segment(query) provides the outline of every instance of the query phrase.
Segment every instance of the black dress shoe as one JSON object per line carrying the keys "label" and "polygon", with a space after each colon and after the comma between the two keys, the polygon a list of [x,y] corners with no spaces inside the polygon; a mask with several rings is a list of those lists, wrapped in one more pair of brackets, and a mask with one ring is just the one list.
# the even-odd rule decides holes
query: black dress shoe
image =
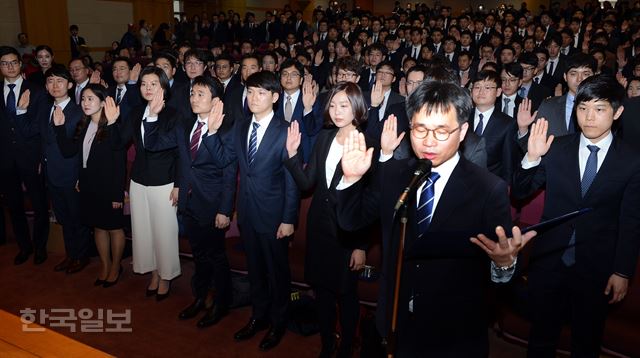
{"label": "black dress shoe", "polygon": [[150,297],[156,295],[158,290],[157,288],[155,289],[151,289],[147,288],[145,294],[146,297]]}
{"label": "black dress shoe", "polygon": [[266,351],[271,349],[277,346],[281,340],[285,332],[285,328],[271,328],[266,334],[260,343],[259,347],[261,351]]}
{"label": "black dress shoe", "polygon": [[34,263],[35,265],[39,265],[43,263],[47,260],[48,256],[46,251],[36,251],[36,252],[34,255]]}
{"label": "black dress shoe", "polygon": [[103,284],[103,288],[108,288],[113,286],[118,283],[119,278],[123,271],[123,267],[121,265],[119,269],[118,275],[115,280],[116,281],[111,281],[105,280]]}
{"label": "black dress shoe", "polygon": [[72,260],[67,268],[66,272],[67,274],[71,274],[76,273],[82,270],[87,266],[89,262],[89,258],[84,258],[82,259]]}
{"label": "black dress shoe", "polygon": [[194,302],[184,309],[179,313],[179,319],[182,320],[190,319],[196,316],[201,310],[205,308],[205,300],[200,298],[197,298]]}
{"label": "black dress shoe", "polygon": [[67,270],[72,260],[70,258],[66,257],[65,258],[65,259],[54,267],[54,271],[56,272],[65,271]]}
{"label": "black dress shoe", "polygon": [[234,338],[235,340],[240,341],[246,340],[252,338],[258,331],[268,329],[268,322],[261,320],[251,319],[245,326],[235,333]]}
{"label": "black dress shoe", "polygon": [[94,283],[94,286],[100,286],[105,285],[103,284],[107,281],[105,280],[103,280],[98,278]]}
{"label": "black dress shoe", "polygon": [[20,265],[27,261],[29,257],[31,254],[31,252],[27,252],[21,251],[15,256],[14,261],[14,265]]}
{"label": "black dress shoe", "polygon": [[211,326],[216,324],[223,318],[228,314],[228,308],[217,305],[215,305],[208,309],[207,308],[205,315],[198,321],[197,326],[203,328]]}
{"label": "black dress shoe", "polygon": [[170,295],[171,287],[171,281],[169,281],[169,287],[166,293],[162,294],[158,293],[156,293],[156,301],[161,301],[165,299]]}

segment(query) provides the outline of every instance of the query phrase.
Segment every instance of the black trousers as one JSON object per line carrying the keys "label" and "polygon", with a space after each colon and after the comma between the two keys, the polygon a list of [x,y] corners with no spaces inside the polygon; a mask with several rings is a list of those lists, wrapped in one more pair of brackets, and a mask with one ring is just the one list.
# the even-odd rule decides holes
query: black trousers
{"label": "black trousers", "polygon": [[[44,176],[36,171],[36,165],[31,169],[27,169],[17,166],[15,162],[8,167],[5,167],[0,173],[0,189],[4,197],[9,210],[10,218],[16,240],[21,251],[31,253],[34,249],[37,251],[46,251],[49,229],[49,219],[48,206],[44,181]],[[23,189],[22,184],[25,186],[27,195],[30,200],[31,206],[34,213],[33,230],[33,241],[30,236],[25,211]]]}
{"label": "black trousers", "polygon": [[240,231],[247,257],[248,271],[253,312],[251,318],[269,320],[274,327],[283,329],[286,324],[291,290],[290,284],[291,278],[288,256],[288,248],[289,238],[276,239],[276,232],[270,233],[258,233],[249,225],[240,226]]}
{"label": "black trousers", "polygon": [[88,257],[90,245],[91,245],[90,230],[80,222],[80,195],[73,187],[69,188],[55,187],[50,182],[48,188],[52,206],[57,221],[62,227],[66,253],[67,257],[74,260],[81,259]]}
{"label": "black trousers", "polygon": [[530,269],[529,278],[529,294],[531,306],[531,328],[528,347],[528,357],[554,357],[557,344],[563,324],[568,320],[571,328],[571,357],[599,357],[607,310],[609,297],[604,294],[607,280],[599,280],[576,273],[575,269],[563,267],[559,270],[549,271]]}
{"label": "black trousers", "polygon": [[352,348],[359,318],[359,301],[357,293],[357,276],[354,272],[350,278],[351,282],[347,285],[347,291],[340,293],[335,292],[319,286],[313,288],[316,295],[316,302],[322,345],[321,357],[331,357],[332,352],[335,342],[336,314],[338,309],[341,332],[341,343],[337,353],[337,357],[351,357]]}
{"label": "black trousers", "polygon": [[223,307],[228,307],[231,301],[231,290],[230,267],[225,250],[225,231],[215,228],[214,224],[201,225],[198,220],[187,212],[183,217],[185,230],[188,237],[193,255],[195,266],[195,272],[191,280],[191,284],[193,295],[197,298],[205,299],[210,288],[215,288],[215,293],[214,303]]}

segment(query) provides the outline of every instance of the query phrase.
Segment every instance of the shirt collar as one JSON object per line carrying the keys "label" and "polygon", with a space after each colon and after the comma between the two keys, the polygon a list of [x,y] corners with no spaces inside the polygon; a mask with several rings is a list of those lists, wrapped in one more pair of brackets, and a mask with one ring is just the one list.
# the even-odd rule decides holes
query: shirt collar
{"label": "shirt collar", "polygon": [[508,98],[512,101],[510,102],[514,102],[518,92],[516,90],[516,94],[515,92],[514,94],[510,96],[505,96],[503,93],[503,99],[506,98]]}
{"label": "shirt collar", "polygon": [[69,104],[71,100],[71,97],[67,97],[65,100],[58,104],[57,103],[56,105],[54,100],[54,105],[60,107],[62,111],[63,110],[66,108],[67,104]]}
{"label": "shirt collar", "polygon": [[440,180],[442,183],[446,183],[451,175],[453,171],[459,162],[460,156],[458,152],[456,152],[453,157],[452,157],[438,166],[433,168],[432,171],[437,172],[440,176]]}
{"label": "shirt collar", "polygon": [[252,121],[251,119],[252,124],[254,123],[258,123],[260,124],[260,128],[264,128],[268,127],[272,119],[273,119],[274,113],[272,110],[268,115],[259,121],[256,120],[255,114],[252,115]]}
{"label": "shirt collar", "polygon": [[483,119],[485,122],[485,128],[486,126],[486,122],[488,121],[492,114],[495,108],[495,106],[492,107],[484,112],[480,112],[478,108],[476,106],[475,115],[478,116],[479,114],[483,114]]}
{"label": "shirt collar", "polygon": [[89,83],[89,79],[88,77],[85,81],[78,85],[81,88],[87,87],[85,86]]}
{"label": "shirt collar", "polygon": [[583,133],[580,134],[580,142],[579,146],[581,150],[586,148],[589,145],[595,145],[599,147],[600,148],[599,152],[604,153],[606,153],[611,145],[613,140],[613,136],[611,131],[610,130],[606,137],[601,140],[597,143],[593,143],[589,139],[585,137]]}
{"label": "shirt collar", "polygon": [[[18,76],[18,77],[15,82],[12,83],[15,84],[17,89],[18,88],[21,87],[23,80],[22,76]],[[4,86],[7,87],[8,87],[9,82],[5,79],[4,82]]]}
{"label": "shirt collar", "polygon": [[286,100],[287,96],[290,96],[291,98],[292,105],[294,108],[297,103],[301,90],[299,89],[294,92],[295,93],[289,94],[285,92],[283,93],[285,102],[286,104]]}

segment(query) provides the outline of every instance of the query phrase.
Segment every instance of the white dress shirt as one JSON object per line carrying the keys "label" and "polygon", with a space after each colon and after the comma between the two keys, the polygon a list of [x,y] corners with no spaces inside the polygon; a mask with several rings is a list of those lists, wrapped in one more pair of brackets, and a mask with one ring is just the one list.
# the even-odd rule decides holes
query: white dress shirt
{"label": "white dress shirt", "polygon": [[483,134],[487,126],[490,118],[495,108],[496,107],[491,107],[491,108],[484,112],[480,112],[477,108],[475,109],[474,122],[474,133],[479,123],[479,114],[483,114],[483,125],[482,132]]}
{"label": "white dress shirt", "polygon": [[331,143],[327,157],[325,161],[325,168],[327,187],[330,188],[333,177],[337,168],[337,166],[341,159],[343,154],[343,145],[338,143],[336,135]]}
{"label": "white dress shirt", "polygon": [[257,135],[256,150],[258,150],[262,139],[274,115],[272,110],[267,116],[262,119],[258,121],[254,115],[252,115],[252,118],[247,135],[247,150],[248,150],[251,133],[253,130],[253,123],[259,123],[259,126],[257,130]]}

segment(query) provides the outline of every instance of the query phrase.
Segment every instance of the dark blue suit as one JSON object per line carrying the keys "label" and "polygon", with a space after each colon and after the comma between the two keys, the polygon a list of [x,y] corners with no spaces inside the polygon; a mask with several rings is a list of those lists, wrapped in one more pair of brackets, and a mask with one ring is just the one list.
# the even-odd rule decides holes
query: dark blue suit
{"label": "dark blue suit", "polygon": [[[53,209],[58,223],[62,225],[63,235],[67,257],[73,260],[86,258],[90,242],[88,229],[80,223],[80,197],[75,188],[78,178],[81,163],[76,155],[69,157],[64,156],[57,143],[57,137],[52,120],[51,113],[54,103],[52,99],[40,101],[38,110],[26,113],[28,120],[24,121],[22,129],[25,136],[40,137],[44,161],[43,166]],[[82,110],[71,98],[62,111],[65,117],[64,129],[68,138],[74,137],[77,126],[83,115]]]}
{"label": "dark blue suit", "polygon": [[[312,131],[308,130],[305,123],[307,123],[314,120],[314,113],[318,113],[322,116],[322,110],[318,101],[314,103],[312,111],[306,115],[304,115],[304,106],[302,98],[302,93],[301,89],[299,95],[293,109],[291,120],[299,122],[299,129],[302,135],[300,148],[302,152],[304,163],[308,163],[311,153],[317,137],[317,133],[313,133]],[[284,110],[286,103],[286,98],[287,94],[283,92],[277,105],[276,117],[277,116],[284,118]]]}
{"label": "dark blue suit", "polygon": [[[121,117],[126,119],[132,109],[142,104],[142,101],[139,88],[133,84],[125,84],[126,88],[126,91],[119,104]],[[115,100],[117,99],[117,85],[109,88],[108,92],[111,97]]]}
{"label": "dark blue suit", "polygon": [[196,269],[192,282],[193,293],[197,298],[205,299],[213,281],[215,285],[216,295],[216,303],[225,307],[229,304],[231,296],[229,263],[225,253],[224,230],[215,228],[215,216],[219,213],[231,218],[233,214],[234,195],[236,190],[236,163],[223,163],[221,157],[214,155],[219,139],[214,135],[209,135],[203,130],[203,137],[193,160],[190,151],[191,133],[197,120],[197,115],[192,115],[186,119],[178,122],[172,131],[163,136],[158,130],[156,122],[151,123],[145,122],[145,149],[150,150],[165,150],[177,147],[179,158],[179,197],[178,206],[183,215],[185,230],[193,252]]}
{"label": "dark blue suit", "polygon": [[[15,237],[21,252],[29,253],[33,251],[45,251],[48,237],[49,224],[48,207],[43,177],[41,169],[42,149],[39,138],[35,137],[28,138],[21,132],[19,124],[27,117],[8,113],[5,101],[4,86],[1,86],[2,96],[0,100],[0,187],[8,205]],[[30,103],[27,109],[28,115],[36,115],[45,95],[40,86],[23,80],[20,90],[20,94],[16,94],[16,105],[26,90],[30,90]],[[31,243],[28,225],[25,214],[22,184],[26,187],[26,191],[35,214],[33,226],[33,244]]]}
{"label": "dark blue suit", "polygon": [[257,149],[253,163],[248,163],[248,140],[251,120],[236,122],[229,136],[214,135],[222,140],[215,141],[210,150],[220,156],[222,163],[229,163],[237,159],[240,176],[237,204],[238,222],[247,257],[253,309],[252,319],[268,319],[275,328],[284,328],[290,293],[290,270],[288,262],[288,239],[276,239],[276,233],[281,223],[296,224],[298,215],[299,195],[295,182],[283,163],[288,157],[285,145],[287,135],[288,123],[281,117],[274,115]]}

